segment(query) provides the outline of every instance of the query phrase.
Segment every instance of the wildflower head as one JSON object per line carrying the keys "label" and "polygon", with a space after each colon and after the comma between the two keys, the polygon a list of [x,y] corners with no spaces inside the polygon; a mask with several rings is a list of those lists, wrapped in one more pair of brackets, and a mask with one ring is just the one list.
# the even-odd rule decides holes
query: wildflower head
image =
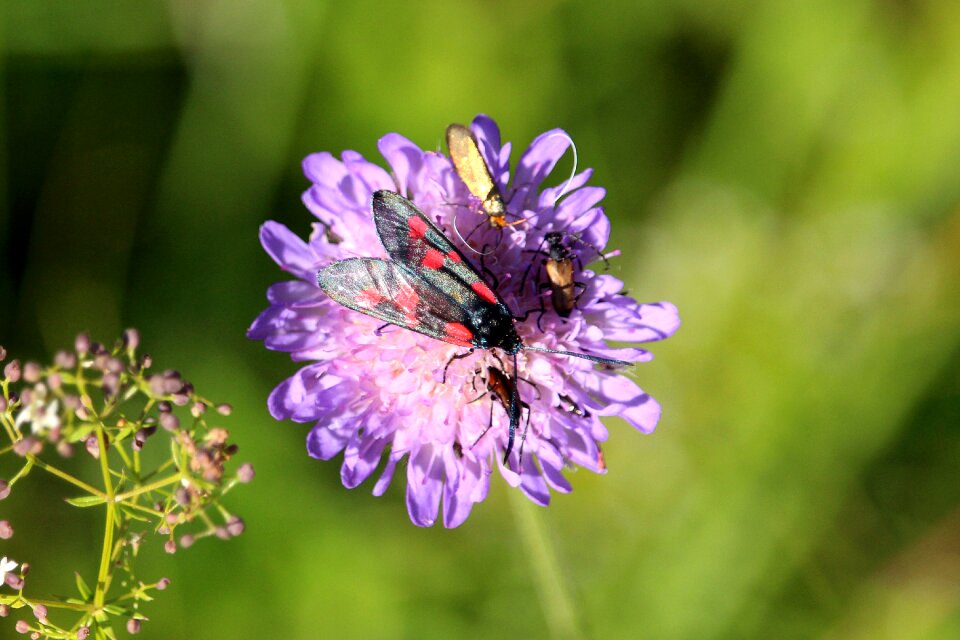
{"label": "wildflower head", "polygon": [[[547,505],[551,492],[572,490],[561,470],[575,464],[602,474],[606,468],[598,445],[608,437],[600,416],[620,416],[645,434],[655,429],[661,407],[620,370],[595,366],[593,362],[524,349],[518,354],[516,375],[496,350],[479,349],[464,357],[465,349],[378,321],[332,302],[316,285],[316,271],[334,262],[356,257],[387,257],[371,218],[371,196],[377,190],[395,191],[411,199],[465,256],[479,266],[513,315],[518,338],[528,347],[584,353],[604,358],[641,362],[653,357],[642,348],[614,348],[608,341],[643,343],[671,336],[679,324],[676,308],[668,303],[640,304],[624,293],[622,281],[588,266],[605,257],[610,225],[600,205],[605,190],[589,185],[590,169],[550,187],[542,186],[570,144],[569,136],[557,129],[537,137],[510,171],[510,144],[502,145],[495,122],[479,115],[471,125],[477,148],[505,205],[503,224],[484,213],[487,200],[473,195],[447,156],[423,150],[398,134],[388,134],[378,142],[390,172],[349,151],[337,159],[327,152],[310,155],[303,165],[311,185],[302,199],[317,219],[306,242],[279,223],[267,222],[261,229],[261,243],[274,260],[297,279],[276,283],[267,291],[269,306],[254,322],[247,335],[308,364],[274,390],[267,403],[274,418],[315,423],[306,440],[309,455],[326,460],[342,453],[341,481],[351,489],[378,472],[372,491],[380,496],[390,483],[400,460],[407,456],[407,508],[414,524],[430,527],[437,520],[441,506],[444,526],[458,526],[487,494],[493,468],[536,503]],[[499,459],[508,441],[508,407],[486,393],[491,368],[517,380],[527,428],[522,457],[516,449],[506,465]],[[549,300],[546,241],[548,235],[565,243],[575,304],[559,311]]]}

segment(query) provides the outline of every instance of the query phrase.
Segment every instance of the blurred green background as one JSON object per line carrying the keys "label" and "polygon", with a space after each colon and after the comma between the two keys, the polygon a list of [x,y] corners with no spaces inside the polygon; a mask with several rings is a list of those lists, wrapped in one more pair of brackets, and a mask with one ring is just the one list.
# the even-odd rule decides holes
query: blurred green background
{"label": "blurred green background", "polygon": [[[0,342],[16,357],[46,358],[82,329],[107,342],[136,325],[158,367],[177,367],[207,396],[236,406],[226,424],[259,475],[229,501],[247,521],[247,534],[229,542],[206,540],[168,557],[154,544],[140,576],[170,576],[174,585],[149,606],[143,636],[155,638],[812,638],[960,638],[960,4],[953,0],[851,0],[388,3],[255,0],[210,2],[2,0],[0,136]],[[243,337],[271,282],[284,278],[256,241],[259,223],[275,218],[305,236],[312,218],[301,205],[300,158],[313,151],[355,149],[377,162],[376,139],[395,130],[427,148],[439,148],[447,123],[469,121],[477,111],[493,115],[517,151],[546,128],[565,127],[607,193],[613,245],[625,249],[614,270],[640,301],[670,300],[679,306],[684,325],[635,376],[664,406],[663,421],[652,437],[612,420],[605,478],[577,472],[573,491],[543,510],[514,499],[497,477],[490,496],[458,530],[419,530],[407,521],[401,481],[382,499],[339,485],[339,462],[320,463],[305,456],[306,425],[273,422],[265,410],[266,395],[297,365]],[[44,482],[29,501],[5,501],[3,517],[45,524],[31,579],[54,590],[97,564],[100,518],[72,525],[54,482]],[[14,637],[10,620],[0,622],[0,637]]]}

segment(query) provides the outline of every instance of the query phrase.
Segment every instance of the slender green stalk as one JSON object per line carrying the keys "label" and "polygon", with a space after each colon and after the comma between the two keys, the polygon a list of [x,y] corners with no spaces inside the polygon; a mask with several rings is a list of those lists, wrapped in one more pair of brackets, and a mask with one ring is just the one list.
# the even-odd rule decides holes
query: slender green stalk
{"label": "slender green stalk", "polygon": [[92,606],[85,603],[75,603],[56,600],[39,599],[31,598],[28,600],[17,594],[12,596],[0,597],[0,604],[12,604],[19,601],[31,607],[39,605],[43,605],[50,609],[62,609],[78,611],[88,611],[92,610]]}
{"label": "slender green stalk", "polygon": [[91,494],[106,499],[106,493],[88,484],[66,472],[46,463],[32,455],[28,455],[27,459],[33,464],[47,472],[66,481]]}
{"label": "slender green stalk", "polygon": [[528,500],[518,491],[510,491],[510,501],[519,535],[525,550],[550,637],[561,640],[572,640],[584,637],[578,626],[576,609],[565,586],[560,565],[548,533],[543,524],[539,508]]}
{"label": "slender green stalk", "polygon": [[115,502],[123,502],[131,498],[150,492],[168,485],[180,482],[183,474],[179,472],[172,476],[147,484],[117,495],[111,499]]}
{"label": "slender green stalk", "polygon": [[105,602],[107,577],[109,571],[112,553],[115,517],[114,491],[108,461],[108,452],[106,446],[106,440],[103,424],[98,422],[96,431],[100,455],[101,470],[102,470],[107,500],[105,530],[96,590],[94,598],[94,604],[97,609],[101,608]]}

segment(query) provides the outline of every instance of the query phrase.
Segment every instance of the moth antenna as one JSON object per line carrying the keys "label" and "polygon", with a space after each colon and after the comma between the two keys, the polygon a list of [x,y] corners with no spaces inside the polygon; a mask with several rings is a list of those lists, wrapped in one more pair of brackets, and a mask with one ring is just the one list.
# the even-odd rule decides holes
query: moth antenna
{"label": "moth antenna", "polygon": [[[518,457],[518,469],[519,473],[522,473],[523,452],[526,438],[530,423],[530,409],[528,406],[527,413],[527,423],[520,436],[520,447]],[[513,377],[514,389],[517,396],[517,402],[520,403],[519,392],[517,354],[516,351],[513,355]]]}
{"label": "moth antenna", "polygon": [[542,348],[523,345],[525,349],[538,352],[559,354],[583,359],[601,364],[612,366],[633,366],[631,362],[607,358],[580,353]]}
{"label": "moth antenna", "polygon": [[573,156],[573,164],[570,176],[569,177],[564,185],[564,187],[554,200],[553,205],[555,206],[560,199],[567,194],[569,188],[573,180],[576,176],[576,172],[578,167],[578,153],[576,145],[572,138],[565,132],[551,134],[550,138],[556,136],[565,138],[570,144]]}
{"label": "moth antenna", "polygon": [[453,216],[452,225],[455,233],[464,246],[468,248],[471,251],[481,256],[490,255],[497,248],[495,247],[486,252],[479,251],[473,248],[459,230],[457,223],[458,217],[456,211]]}

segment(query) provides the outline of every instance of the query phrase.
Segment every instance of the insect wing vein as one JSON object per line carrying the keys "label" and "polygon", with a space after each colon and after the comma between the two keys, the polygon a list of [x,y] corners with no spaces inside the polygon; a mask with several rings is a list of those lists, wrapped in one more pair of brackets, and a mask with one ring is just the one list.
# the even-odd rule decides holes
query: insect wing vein
{"label": "insect wing vein", "polygon": [[318,273],[318,283],[331,298],[343,306],[390,323],[448,342],[462,346],[470,346],[470,340],[474,332],[467,310],[447,294],[402,265],[393,261],[371,258],[353,258],[332,263]]}
{"label": "insect wing vein", "polygon": [[389,191],[377,191],[373,197],[373,215],[378,234],[385,249],[390,257],[410,269],[460,303],[483,306],[495,306],[500,302],[465,257],[446,237],[443,232],[406,198]]}

